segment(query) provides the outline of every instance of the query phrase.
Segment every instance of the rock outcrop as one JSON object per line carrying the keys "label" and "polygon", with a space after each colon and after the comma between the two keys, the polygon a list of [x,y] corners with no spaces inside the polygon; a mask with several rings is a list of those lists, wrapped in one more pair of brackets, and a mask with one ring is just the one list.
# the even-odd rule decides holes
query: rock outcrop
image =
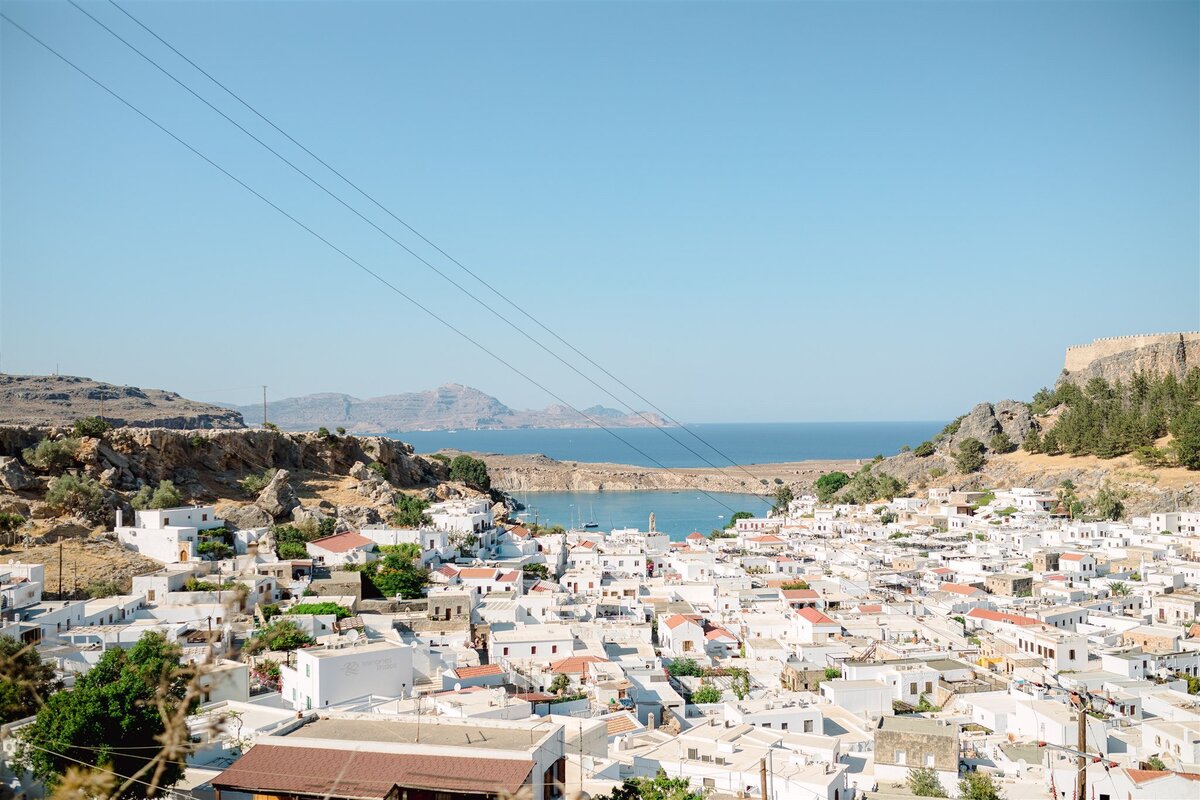
{"label": "rock outcrop", "polygon": [[261,509],[273,519],[278,520],[290,516],[292,511],[301,504],[289,482],[289,472],[284,469],[279,469],[255,500],[254,505]]}
{"label": "rock outcrop", "polygon": [[1153,375],[1173,374],[1181,380],[1192,367],[1200,367],[1200,332],[1158,334],[1098,339],[1089,344],[1068,348],[1063,372],[1058,383],[1071,382],[1083,387],[1091,378],[1100,377],[1111,383],[1118,381],[1127,382],[1137,373],[1144,372]]}

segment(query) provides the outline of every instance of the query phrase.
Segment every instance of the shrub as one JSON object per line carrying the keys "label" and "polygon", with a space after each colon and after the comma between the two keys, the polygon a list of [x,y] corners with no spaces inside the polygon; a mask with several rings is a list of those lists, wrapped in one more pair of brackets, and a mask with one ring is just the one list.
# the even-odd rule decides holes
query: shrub
{"label": "shrub", "polygon": [[307,614],[320,615],[326,615],[333,614],[339,620],[352,616],[350,610],[342,606],[332,602],[318,602],[314,603],[301,603],[287,610],[287,615],[303,615]]}
{"label": "shrub", "polygon": [[563,693],[569,686],[570,682],[568,676],[564,673],[559,673],[554,677],[549,686],[549,691],[557,695]]}
{"label": "shrub", "polygon": [[259,631],[246,645],[246,649],[251,653],[261,652],[265,650],[282,651],[294,650],[305,645],[312,644],[315,640],[302,631],[292,620],[278,618]]}
{"label": "shrub", "polygon": [[1029,453],[1035,454],[1043,452],[1044,448],[1042,438],[1039,432],[1035,429],[1030,431],[1022,444],[1022,449]]}
{"label": "shrub", "polygon": [[1000,788],[995,782],[991,774],[982,772],[966,772],[959,782],[959,800],[1004,800]]}
{"label": "shrub", "polygon": [[960,443],[954,458],[957,470],[963,474],[977,472],[984,464],[984,454],[985,448],[982,442],[974,438],[967,438]]}
{"label": "shrub", "polygon": [[330,439],[330,432],[327,427],[321,426],[317,432],[318,436],[325,439]]}
{"label": "shrub", "polygon": [[280,605],[273,603],[269,603],[265,604],[261,604],[259,608],[265,621],[270,621],[273,617],[278,616],[281,612]]}
{"label": "shrub", "polygon": [[688,676],[699,677],[703,674],[703,669],[694,659],[686,658],[673,659],[667,667],[668,673],[674,677]]}
{"label": "shrub", "polygon": [[783,583],[780,589],[787,590],[807,590],[811,587],[805,580],[796,580]]}
{"label": "shrub", "polygon": [[43,439],[33,447],[26,449],[21,453],[25,462],[36,469],[56,474],[62,473],[73,464],[80,445],[80,440],[72,438],[66,438],[58,440]]}
{"label": "shrub", "polygon": [[481,460],[465,454],[461,454],[455,457],[450,464],[450,480],[461,482],[482,491],[489,491],[491,487],[490,479],[485,462]]}
{"label": "shrub", "polygon": [[98,580],[88,585],[84,590],[87,596],[92,599],[98,599],[115,596],[123,594],[123,589],[116,581],[108,580]]}
{"label": "shrub", "polygon": [[99,438],[111,428],[110,424],[102,418],[95,416],[83,418],[75,421],[74,426],[74,432],[77,437],[86,437]]}
{"label": "shrub", "polygon": [[522,565],[522,571],[528,575],[532,575],[537,577],[540,579],[547,579],[549,576],[549,571],[547,565],[543,563],[536,563],[534,564],[526,564]]}
{"label": "shrub", "polygon": [[163,480],[155,490],[148,485],[143,485],[130,499],[131,506],[137,510],[171,508],[180,507],[183,503],[183,497],[170,480]]}
{"label": "shrub", "polygon": [[994,453],[1001,454],[1008,453],[1016,449],[1016,447],[1007,433],[1001,431],[992,436],[988,444],[988,450]]}
{"label": "shrub", "polygon": [[838,471],[834,471],[820,476],[815,483],[815,487],[820,501],[826,503],[832,501],[837,492],[841,490],[846,484],[850,482],[850,476],[844,472]]}
{"label": "shrub", "polygon": [[704,683],[692,694],[692,702],[696,704],[708,704],[721,702],[722,694],[721,690],[715,686],[709,683]]}
{"label": "shrub", "polygon": [[898,521],[899,517],[897,513],[891,510],[883,512],[880,516],[880,523],[886,525]]}
{"label": "shrub", "polygon": [[935,448],[932,442],[928,441],[924,441],[912,451],[915,456],[923,458],[931,456],[935,453]]}
{"label": "shrub", "polygon": [[925,767],[910,768],[906,782],[909,788],[916,797],[947,797],[946,792],[939,779],[936,772],[931,768]]}
{"label": "shrub", "polygon": [[399,495],[396,500],[395,509],[391,517],[391,523],[395,526],[401,528],[417,528],[432,524],[432,519],[426,512],[430,504],[423,498],[411,495]]}
{"label": "shrub", "polygon": [[443,453],[434,453],[429,457],[447,465],[451,464],[451,458],[447,455]]}
{"label": "shrub", "polygon": [[104,510],[104,493],[98,483],[90,477],[80,477],[70,474],[65,474],[56,478],[50,485],[44,498],[50,507],[60,511],[76,513],[98,522]]}
{"label": "shrub", "polygon": [[944,476],[947,474],[947,470],[942,467],[939,466],[930,468],[927,474],[930,479],[936,479]]}
{"label": "shrub", "polygon": [[389,476],[387,466],[378,461],[373,461],[368,465],[368,469],[374,473],[380,480],[388,480]]}
{"label": "shrub", "polygon": [[202,557],[214,560],[219,560],[232,557],[235,553],[234,549],[221,540],[210,539],[212,540],[201,541],[197,547],[197,553]]}
{"label": "shrub", "polygon": [[269,468],[261,474],[251,474],[240,480],[238,484],[247,495],[256,496],[268,485],[277,471]]}
{"label": "shrub", "polygon": [[346,428],[342,426],[338,426],[335,431],[340,435],[344,436],[346,433]]}
{"label": "shrub", "polygon": [[189,444],[192,449],[201,449],[206,448],[209,443],[209,440],[199,434],[195,434],[189,438]]}
{"label": "shrub", "polygon": [[303,543],[288,541],[276,543],[276,553],[278,558],[283,560],[300,559],[304,559],[309,557],[306,547]]}
{"label": "shrub", "polygon": [[824,676],[826,680],[835,680],[841,678],[842,674],[840,669],[832,667],[825,668]]}
{"label": "shrub", "polygon": [[429,580],[429,570],[415,564],[411,561],[394,554],[387,554],[383,559],[371,562],[364,567],[361,572],[384,597],[400,597],[405,600],[423,597]]}

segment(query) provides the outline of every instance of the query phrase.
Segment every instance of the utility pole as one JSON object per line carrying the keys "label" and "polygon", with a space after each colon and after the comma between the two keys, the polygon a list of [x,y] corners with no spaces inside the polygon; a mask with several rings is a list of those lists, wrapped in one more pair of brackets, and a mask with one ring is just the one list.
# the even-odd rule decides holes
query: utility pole
{"label": "utility pole", "polygon": [[1086,700],[1083,694],[1075,694],[1072,699],[1078,703],[1078,737],[1077,746],[1079,751],[1077,759],[1077,800],[1086,800],[1087,796],[1086,789],[1087,778],[1086,773],[1086,766],[1087,762],[1086,753],[1087,744],[1086,739],[1087,726],[1086,719]]}
{"label": "utility pole", "polygon": [[263,395],[263,427],[266,428],[267,424],[267,385],[262,385]]}
{"label": "utility pole", "polygon": [[767,774],[766,759],[761,757],[760,762],[760,800],[767,800]]}
{"label": "utility pole", "polygon": [[62,600],[63,582],[63,542],[60,537],[58,552],[58,598]]}

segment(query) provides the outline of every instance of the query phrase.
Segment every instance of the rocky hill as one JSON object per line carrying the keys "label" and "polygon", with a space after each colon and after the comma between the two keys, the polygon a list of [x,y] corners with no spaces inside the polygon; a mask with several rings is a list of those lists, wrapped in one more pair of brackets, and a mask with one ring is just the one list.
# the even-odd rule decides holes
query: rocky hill
{"label": "rocky hill", "polygon": [[[432,500],[480,494],[460,484],[450,483],[446,464],[415,455],[410,445],[385,437],[333,436],[265,430],[179,430],[140,428],[111,429],[99,437],[77,437],[67,428],[0,427],[0,512],[15,513],[27,521],[19,532],[35,541],[50,535],[84,536],[94,529],[112,526],[117,509],[131,515],[130,497],[143,486],[157,487],[161,481],[171,481],[184,503],[215,503],[219,515],[234,527],[254,527],[276,523],[333,520],[338,531],[386,521],[400,492],[417,492]],[[50,502],[46,492],[65,474],[82,484],[66,507]],[[36,456],[36,449],[43,441],[65,454],[54,466]]]}
{"label": "rocky hill", "polygon": [[1058,382],[1071,382],[1084,387],[1091,378],[1100,377],[1113,384],[1119,381],[1127,383],[1137,373],[1156,375],[1172,374],[1181,381],[1191,368],[1200,366],[1200,332],[1189,332],[1101,338],[1085,345],[1073,346],[1067,349],[1063,371]]}
{"label": "rocky hill", "polygon": [[[321,427],[333,430],[341,426],[355,433],[374,433],[421,430],[539,428],[563,428],[590,427],[592,423],[568,407],[556,405],[539,410],[514,410],[495,398],[474,388],[457,384],[447,384],[430,391],[405,393],[362,399],[343,394],[323,393],[271,401],[267,409],[268,420],[285,430],[315,430]],[[649,422],[639,416],[600,406],[585,409],[586,415],[608,426],[625,427],[649,426]],[[261,406],[231,406],[250,420],[261,419]],[[655,424],[664,425],[664,421],[656,415],[646,414]]]}
{"label": "rocky hill", "polygon": [[236,429],[245,427],[240,412],[191,400],[171,391],[114,385],[82,377],[66,376],[31,376],[0,374],[0,425],[35,426],[66,426],[83,417],[101,416],[114,426],[149,427],[175,429]]}

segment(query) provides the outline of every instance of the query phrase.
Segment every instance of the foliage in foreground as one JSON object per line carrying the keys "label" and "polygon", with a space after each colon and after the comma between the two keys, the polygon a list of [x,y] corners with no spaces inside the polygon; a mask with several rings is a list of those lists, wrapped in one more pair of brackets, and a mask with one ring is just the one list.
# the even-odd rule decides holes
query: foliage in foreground
{"label": "foliage in foreground", "polygon": [[61,681],[57,680],[53,664],[43,662],[36,649],[31,645],[24,645],[18,640],[10,636],[1,636],[0,641],[0,725],[33,715],[48,695],[62,687]]}
{"label": "foliage in foreground", "polygon": [[[691,788],[688,780],[684,778],[669,778],[661,767],[654,778],[637,778],[626,780],[624,784],[607,796],[607,800],[703,800],[703,794]],[[606,800],[605,796],[600,796],[595,800]]]}
{"label": "foliage in foreground", "polygon": [[992,775],[988,773],[975,771],[977,772],[968,772],[959,780],[959,800],[1005,800],[1000,787],[995,781]]}
{"label": "foliage in foreground", "polygon": [[[196,701],[183,708],[187,694],[187,673],[180,670],[178,648],[168,643],[160,633],[146,633],[131,649],[115,648],[106,651],[95,666],[77,679],[73,689],[49,695],[33,723],[20,730],[16,762],[31,770],[36,778],[53,788],[69,769],[80,764],[103,768],[121,776],[144,775],[144,783],[126,782],[119,796],[131,800],[152,795],[151,778],[144,770],[148,757],[173,738],[167,734],[167,720],[192,709]],[[158,787],[170,787],[182,776],[185,766],[182,751],[167,746],[156,768],[162,771],[157,781]]]}
{"label": "foliage in foreground", "polygon": [[907,785],[914,795],[920,797],[946,797],[947,794],[936,773],[931,767],[910,768],[906,781]]}

